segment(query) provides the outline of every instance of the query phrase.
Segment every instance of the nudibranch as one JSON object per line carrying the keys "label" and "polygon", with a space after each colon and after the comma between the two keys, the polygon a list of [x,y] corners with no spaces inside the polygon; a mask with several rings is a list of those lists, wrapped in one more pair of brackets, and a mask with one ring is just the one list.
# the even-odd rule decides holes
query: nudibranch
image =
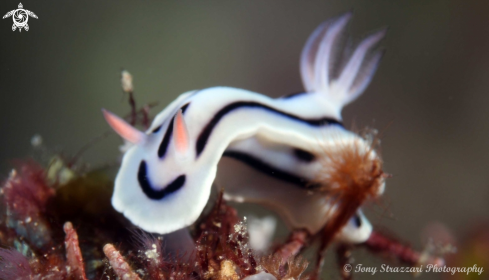
{"label": "nudibranch", "polygon": [[[343,107],[357,98],[366,88],[375,72],[382,55],[375,47],[385,34],[384,29],[365,38],[345,60],[336,54],[343,31],[351,15],[346,14],[320,25],[309,38],[302,52],[300,66],[302,78],[306,91],[301,94],[274,99],[267,96],[241,89],[226,87],[216,87],[191,91],[181,95],[156,116],[147,132],[141,132],[110,112],[104,110],[105,119],[121,137],[134,144],[124,155],[120,169],[116,177],[112,203],[114,208],[125,215],[132,223],[147,231],[163,234],[181,229],[194,223],[203,210],[209,198],[213,182],[225,188],[226,197],[236,200],[254,201],[271,205],[280,212],[292,227],[305,228],[315,234],[327,221],[332,205],[329,199],[323,195],[309,194],[314,187],[312,183],[324,166],[315,159],[317,152],[326,148],[334,150],[337,144],[353,145],[358,149],[367,151],[368,157],[377,158],[376,153],[370,149],[370,143],[356,134],[345,129],[341,121],[341,111]],[[372,228],[360,210],[342,231],[342,239],[352,242],[361,242]],[[383,192],[383,186],[378,189],[379,195]],[[299,205],[305,202],[309,205]]]}

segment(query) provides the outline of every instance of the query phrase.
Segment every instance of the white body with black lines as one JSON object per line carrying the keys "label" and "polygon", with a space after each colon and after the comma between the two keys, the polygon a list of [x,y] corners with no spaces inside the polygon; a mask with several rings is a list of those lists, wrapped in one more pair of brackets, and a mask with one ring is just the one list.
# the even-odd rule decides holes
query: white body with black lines
{"label": "white body with black lines", "polygon": [[[358,97],[365,90],[375,71],[383,53],[372,49],[384,37],[385,31],[374,33],[362,41],[344,63],[333,55],[341,34],[351,15],[347,14],[324,23],[318,27],[307,41],[301,56],[301,74],[307,93],[275,99],[246,90],[226,87],[216,87],[184,93],[157,115],[148,131],[144,133],[139,131],[108,111],[103,110],[107,121],[123,138],[135,144],[125,154],[116,178],[112,203],[115,209],[123,214],[134,224],[149,232],[164,234],[181,229],[194,223],[201,213],[209,198],[213,181],[224,188],[228,199],[268,204],[278,211],[292,228],[307,228],[313,235],[326,224],[332,206],[328,197],[310,194],[308,182],[314,179],[321,168],[319,163],[310,159],[310,155],[326,146],[334,147],[336,141],[359,143],[368,149],[370,144],[354,133],[343,128],[340,114],[343,107]],[[340,233],[339,238],[347,242],[356,243],[365,241],[371,233],[371,225],[360,211]]]}

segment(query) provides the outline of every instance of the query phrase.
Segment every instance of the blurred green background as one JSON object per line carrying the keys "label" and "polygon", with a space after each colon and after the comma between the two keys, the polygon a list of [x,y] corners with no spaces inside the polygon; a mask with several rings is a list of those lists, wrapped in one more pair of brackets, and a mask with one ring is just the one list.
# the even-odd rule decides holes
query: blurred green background
{"label": "blurred green background", "polygon": [[[41,134],[47,146],[72,153],[108,128],[99,110],[103,107],[124,115],[129,109],[120,89],[120,70],[122,66],[133,74],[137,101],[141,104],[156,101],[160,104],[152,113],[156,114],[181,93],[189,90],[221,85],[243,88],[274,96],[302,91],[298,68],[299,54],[308,36],[322,21],[352,9],[355,15],[348,29],[355,42],[373,30],[389,26],[388,36],[381,44],[388,50],[375,77],[363,96],[344,110],[343,114],[347,128],[355,121],[357,127],[372,126],[383,132],[382,149],[386,171],[394,175],[388,182],[384,200],[387,211],[374,206],[367,212],[372,222],[390,228],[402,238],[421,248],[420,234],[429,223],[438,221],[450,228],[459,239],[463,239],[469,228],[489,218],[489,1],[416,1],[365,0],[336,1],[267,1],[23,1],[24,8],[33,11],[40,19],[29,18],[29,32],[11,32],[12,18],[0,21],[0,168],[3,179],[7,176],[11,159],[32,155],[30,140],[34,134]],[[112,161],[118,154],[119,138],[112,136],[84,154],[84,161],[97,165]],[[18,7],[18,0],[1,0],[0,7],[2,15]],[[410,275],[390,275],[376,273],[375,278],[392,279],[411,279]],[[337,278],[335,263],[327,263],[327,273]],[[424,274],[421,279],[440,279],[441,274]],[[369,274],[357,274],[357,279],[370,279]]]}

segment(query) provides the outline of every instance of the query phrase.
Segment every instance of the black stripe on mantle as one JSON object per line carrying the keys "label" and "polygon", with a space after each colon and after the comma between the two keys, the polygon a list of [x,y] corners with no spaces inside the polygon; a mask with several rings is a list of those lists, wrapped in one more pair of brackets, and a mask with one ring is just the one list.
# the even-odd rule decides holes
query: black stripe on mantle
{"label": "black stripe on mantle", "polygon": [[281,170],[274,167],[255,157],[245,153],[234,151],[225,151],[223,156],[231,158],[240,161],[254,169],[264,174],[279,180],[287,182],[295,185],[301,188],[308,189],[313,189],[318,186],[310,183],[311,182],[305,178],[295,175],[286,171]]}
{"label": "black stripe on mantle", "polygon": [[239,101],[227,105],[217,112],[214,116],[204,128],[201,132],[197,140],[196,145],[196,157],[199,157],[204,149],[211,134],[214,128],[225,115],[235,110],[243,108],[257,108],[265,110],[282,116],[293,120],[314,126],[318,126],[329,125],[333,124],[342,125],[338,120],[332,118],[324,117],[326,118],[307,119],[276,109],[267,105],[262,104],[258,102],[250,101]]}
{"label": "black stripe on mantle", "polygon": [[150,182],[149,178],[147,174],[147,166],[145,161],[143,160],[140,164],[137,176],[138,177],[138,181],[142,190],[149,199],[156,200],[160,200],[182,188],[185,183],[186,179],[186,175],[181,175],[179,176],[164,188],[158,191],[153,188]]}
{"label": "black stripe on mantle", "polygon": [[[159,158],[163,158],[165,156],[167,149],[169,145],[170,139],[172,135],[173,129],[173,124],[175,116],[170,120],[170,122],[160,145],[158,149],[158,156]],[[182,113],[183,115],[190,104],[190,102],[181,107]],[[158,132],[161,129],[161,125],[157,128]]]}

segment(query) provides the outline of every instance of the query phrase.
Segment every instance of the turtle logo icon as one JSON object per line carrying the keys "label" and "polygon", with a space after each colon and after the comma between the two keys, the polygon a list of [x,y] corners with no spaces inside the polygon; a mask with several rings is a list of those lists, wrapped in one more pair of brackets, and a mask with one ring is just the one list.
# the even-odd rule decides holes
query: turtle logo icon
{"label": "turtle logo icon", "polygon": [[14,31],[18,29],[20,33],[23,28],[27,31],[29,30],[29,25],[27,24],[29,17],[30,16],[34,18],[38,19],[37,15],[32,12],[28,10],[23,9],[23,7],[22,3],[19,3],[18,8],[9,12],[3,16],[3,19],[7,18],[11,16],[12,16],[13,20],[12,31]]}

